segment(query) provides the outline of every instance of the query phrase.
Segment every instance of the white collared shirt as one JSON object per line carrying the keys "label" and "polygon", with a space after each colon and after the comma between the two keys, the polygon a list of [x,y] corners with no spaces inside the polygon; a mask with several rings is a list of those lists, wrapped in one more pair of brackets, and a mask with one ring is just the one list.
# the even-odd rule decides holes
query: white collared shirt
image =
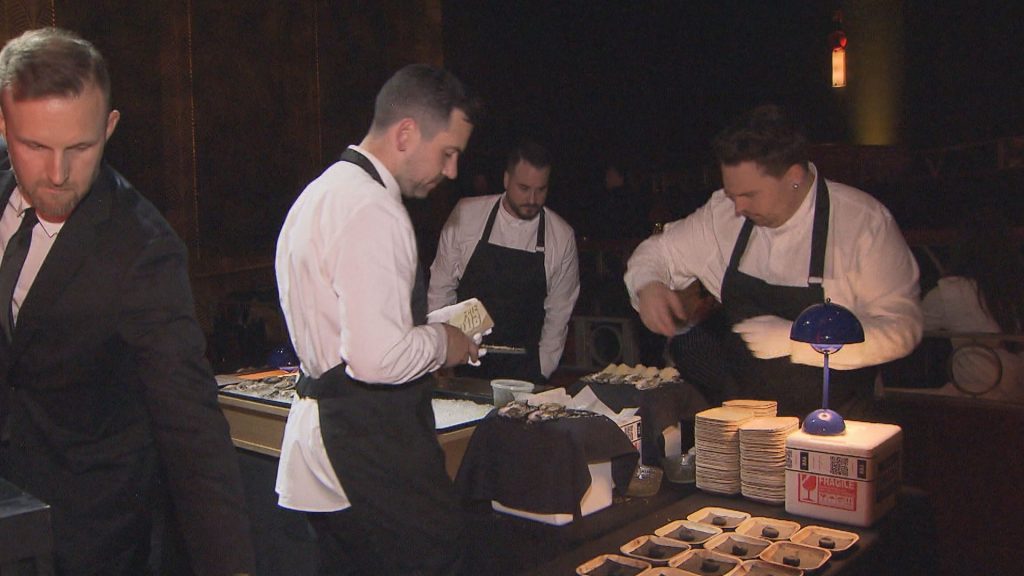
{"label": "white collared shirt", "polygon": [[[849,369],[877,365],[909,354],[921,339],[923,319],[919,300],[918,266],[897,225],[888,210],[872,196],[847,185],[828,181],[831,211],[826,252],[823,286],[825,297],[852,310],[864,327],[865,343],[848,345],[830,356],[830,368]],[[723,277],[745,218],[736,215],[733,202],[719,189],[706,204],[684,219],[668,224],[662,234],[653,236],[639,245],[629,260],[625,282],[635,308],[639,289],[656,280],[673,289],[681,289],[699,278],[707,290],[720,300]],[[811,163],[810,170],[815,183],[794,216],[777,229],[755,226],[739,266],[739,271],[774,285],[807,286],[817,182],[817,168]],[[793,345],[791,358],[794,363],[822,366],[822,356],[806,345]]]}
{"label": "white collared shirt", "polygon": [[[545,242],[544,257],[547,287],[547,295],[544,302],[545,316],[539,344],[540,368],[546,378],[556,369],[563,352],[570,318],[580,291],[577,251],[573,229],[567,222],[553,211],[545,207]],[[430,284],[428,294],[428,309],[432,311],[456,302],[459,282],[482,234],[491,210],[502,194],[464,198],[456,205],[442,230],[435,259],[431,267]],[[535,251],[540,217],[525,221],[511,214],[502,205],[498,211],[489,241],[496,245],[531,252]]]}
{"label": "white collared shirt", "polygon": [[[275,265],[281,305],[303,372],[315,378],[345,361],[348,375],[369,383],[396,384],[408,382],[442,366],[446,355],[446,334],[440,325],[413,326],[410,298],[416,275],[417,251],[413,229],[395,178],[375,157],[353,145],[373,163],[384,182],[384,188],[359,167],[349,162],[337,162],[307,186],[290,209],[279,236]],[[349,508],[349,502],[323,447],[317,401],[299,398],[293,403],[286,425],[276,487],[282,508],[323,512]]]}
{"label": "white collared shirt", "polygon": [[[53,223],[40,218],[38,224],[32,229],[32,241],[13,294],[12,303],[12,310],[13,318],[16,324],[20,309],[43,263],[56,240],[58,234],[65,223]],[[21,223],[24,211],[30,206],[17,186],[11,195],[0,219],[0,240],[2,244],[0,248],[0,255],[5,251],[11,238],[17,231]]]}

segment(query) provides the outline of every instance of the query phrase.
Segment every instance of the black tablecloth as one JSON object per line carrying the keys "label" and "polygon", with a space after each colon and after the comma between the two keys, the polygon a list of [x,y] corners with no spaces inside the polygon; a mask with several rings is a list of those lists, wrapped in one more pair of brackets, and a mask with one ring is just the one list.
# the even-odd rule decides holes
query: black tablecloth
{"label": "black tablecloth", "polygon": [[576,418],[564,418],[543,422],[531,422],[503,417],[493,412],[490,416],[479,422],[467,448],[456,479],[456,487],[466,501],[496,500],[507,506],[541,514],[570,513],[579,518],[581,500],[590,486],[591,478],[588,464],[611,460],[613,482],[617,492],[625,492],[639,457],[638,452],[616,423],[604,416],[598,415]]}
{"label": "black tablecloth", "polygon": [[566,386],[567,393],[574,396],[589,386],[600,401],[616,412],[620,411],[624,408],[637,407],[642,421],[642,438],[644,459],[645,463],[657,465],[664,455],[664,447],[661,435],[666,428],[686,423],[680,426],[680,432],[683,452],[693,445],[693,425],[695,414],[710,407],[700,392],[692,385],[684,381],[674,382],[667,382],[653,389],[639,390],[629,384],[613,384],[589,382],[581,380]]}

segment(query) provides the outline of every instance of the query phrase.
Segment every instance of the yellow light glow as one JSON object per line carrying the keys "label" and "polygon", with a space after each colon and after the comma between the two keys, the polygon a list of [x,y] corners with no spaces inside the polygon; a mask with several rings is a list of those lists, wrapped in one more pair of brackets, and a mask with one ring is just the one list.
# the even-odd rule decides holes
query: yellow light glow
{"label": "yellow light glow", "polygon": [[846,86],[846,74],[845,49],[838,47],[832,51],[832,87],[838,88]]}

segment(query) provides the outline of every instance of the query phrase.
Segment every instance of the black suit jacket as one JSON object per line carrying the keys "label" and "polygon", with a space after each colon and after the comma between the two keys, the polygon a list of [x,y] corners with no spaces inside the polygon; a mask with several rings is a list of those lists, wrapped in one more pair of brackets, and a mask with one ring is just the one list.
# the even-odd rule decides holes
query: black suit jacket
{"label": "black suit jacket", "polygon": [[[252,549],[237,460],[216,396],[216,385],[205,357],[205,340],[195,317],[184,245],[158,211],[112,168],[103,164],[95,184],[63,226],[21,308],[11,343],[0,335],[0,391],[10,427],[10,461],[6,474],[15,483],[53,506],[58,563],[87,571],[101,565],[129,538],[148,538],[146,522],[154,504],[155,480],[163,473],[195,572],[218,575],[252,570]],[[0,145],[0,208],[5,207],[16,182]]]}

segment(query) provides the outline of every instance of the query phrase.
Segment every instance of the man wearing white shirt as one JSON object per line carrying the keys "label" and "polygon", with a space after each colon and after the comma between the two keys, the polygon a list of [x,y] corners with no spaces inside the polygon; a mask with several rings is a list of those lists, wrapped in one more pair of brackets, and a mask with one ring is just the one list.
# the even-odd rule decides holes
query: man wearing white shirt
{"label": "man wearing white shirt", "polygon": [[510,152],[504,176],[505,193],[463,199],[454,208],[442,231],[431,273],[428,306],[433,310],[470,298],[479,298],[496,324],[487,339],[492,344],[525,348],[526,355],[490,354],[481,359],[481,367],[459,367],[458,374],[482,378],[515,378],[538,382],[544,382],[557,367],[563,351],[570,317],[579,293],[579,273],[574,231],[566,221],[544,205],[547,197],[551,164],[547,150],[535,141],[525,141]]}
{"label": "man wearing white shirt", "polygon": [[457,176],[457,163],[470,138],[477,107],[459,80],[444,70],[412,64],[398,71],[378,93],[372,126],[359,146],[352,146],[303,191],[290,210],[278,240],[276,264],[279,295],[293,345],[300,359],[302,374],[286,426],[277,481],[280,506],[308,512],[320,547],[320,574],[455,574],[461,561],[463,525],[453,487],[446,474],[431,407],[432,370],[477,360],[477,345],[459,330],[444,324],[425,324],[425,286],[419,273],[415,236],[401,196],[424,198],[440,181]]}
{"label": "man wearing white shirt", "polygon": [[868,409],[875,370],[866,369],[909,354],[920,340],[922,329],[917,265],[890,213],[876,199],[854,188],[826,180],[807,159],[806,140],[775,106],[764,106],[749,112],[715,138],[715,152],[721,166],[723,185],[703,207],[641,244],[630,258],[625,279],[633,304],[647,328],[671,338],[688,319],[676,292],[697,280],[723,304],[720,314],[672,340],[672,352],[681,373],[715,402],[737,395],[778,399],[780,414],[802,416],[821,405],[822,356],[807,345],[789,340],[793,320],[805,307],[828,299],[852,310],[864,327],[865,342],[846,346],[830,357],[832,405],[841,413]]}

